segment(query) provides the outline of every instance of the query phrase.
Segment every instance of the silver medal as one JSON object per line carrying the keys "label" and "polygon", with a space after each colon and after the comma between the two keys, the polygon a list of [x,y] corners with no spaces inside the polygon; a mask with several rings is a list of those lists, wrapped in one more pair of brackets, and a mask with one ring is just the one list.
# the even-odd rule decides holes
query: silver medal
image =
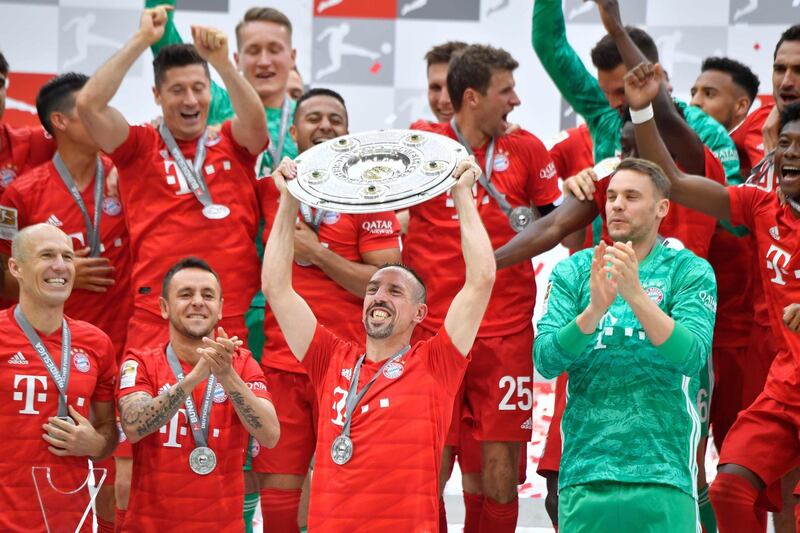
{"label": "silver medal", "polygon": [[353,441],[348,437],[340,434],[333,442],[331,448],[331,455],[334,462],[338,465],[344,465],[352,458],[353,452]]}
{"label": "silver medal", "polygon": [[203,208],[202,212],[205,217],[209,219],[224,219],[230,214],[230,210],[227,206],[219,204],[210,204]]}
{"label": "silver medal", "polygon": [[509,221],[512,228],[515,232],[519,233],[532,222],[534,218],[534,214],[532,208],[520,206],[520,207],[513,208],[509,214]]}
{"label": "silver medal", "polygon": [[200,475],[206,475],[210,473],[215,469],[217,461],[215,454],[210,448],[204,446],[193,449],[189,458],[189,464],[192,471]]}

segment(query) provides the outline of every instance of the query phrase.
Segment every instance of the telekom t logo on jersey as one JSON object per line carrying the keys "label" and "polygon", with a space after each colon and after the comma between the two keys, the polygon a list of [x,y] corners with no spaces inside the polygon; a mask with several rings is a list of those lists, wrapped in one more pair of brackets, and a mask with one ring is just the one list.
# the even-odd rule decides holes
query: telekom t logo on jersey
{"label": "telekom t logo on jersey", "polygon": [[[791,259],[791,254],[784,250],[773,244],[771,245],[766,254],[767,267],[774,272],[774,276],[770,281],[777,284],[785,285],[784,276],[788,276],[789,273],[786,267],[787,267]],[[800,272],[796,271],[794,276],[797,278]]]}
{"label": "telekom t logo on jersey", "polygon": [[[32,415],[38,415],[39,411],[36,408],[36,404],[46,403],[47,397],[47,378],[44,376],[37,376],[16,374],[14,377],[14,387],[13,400],[23,402],[23,409],[19,411],[19,414]],[[36,391],[41,387],[41,392]]]}
{"label": "telekom t logo on jersey", "polygon": [[179,189],[174,193],[177,195],[191,194],[191,190],[186,179],[174,161],[169,159],[164,159],[165,170],[167,183],[169,185],[175,185],[177,182]]}

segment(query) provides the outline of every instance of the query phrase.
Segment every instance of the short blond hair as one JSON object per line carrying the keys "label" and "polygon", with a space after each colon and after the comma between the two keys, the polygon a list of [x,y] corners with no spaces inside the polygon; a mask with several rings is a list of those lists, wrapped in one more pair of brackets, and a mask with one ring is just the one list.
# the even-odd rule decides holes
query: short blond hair
{"label": "short blond hair", "polygon": [[242,20],[235,26],[235,32],[237,43],[237,50],[240,46],[240,31],[247,23],[260,21],[265,22],[270,22],[278,24],[285,27],[289,35],[290,41],[292,36],[292,24],[289,18],[282,12],[274,8],[268,7],[252,7],[247,10]]}

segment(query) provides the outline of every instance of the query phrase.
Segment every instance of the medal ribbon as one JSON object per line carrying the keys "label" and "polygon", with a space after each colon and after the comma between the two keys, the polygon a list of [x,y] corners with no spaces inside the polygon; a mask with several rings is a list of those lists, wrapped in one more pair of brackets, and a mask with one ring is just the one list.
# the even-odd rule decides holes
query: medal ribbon
{"label": "medal ribbon", "polygon": [[172,134],[162,120],[159,130],[160,135],[165,143],[176,164],[187,181],[188,185],[199,202],[205,207],[213,205],[213,201],[202,171],[202,167],[206,156],[206,149],[207,131],[204,131],[198,141],[195,156],[193,163],[193,167],[189,166],[183,154],[177,144]]}
{"label": "medal ribbon", "polygon": [[105,175],[102,163],[98,156],[96,163],[94,190],[94,214],[93,219],[90,217],[84,201],[76,184],[58,151],[57,151],[54,156],[52,161],[59,175],[76,203],[82,214],[86,225],[87,241],[90,249],[90,257],[98,257],[101,252],[100,228],[102,209],[103,195]]}
{"label": "medal ribbon", "polygon": [[[508,216],[510,216],[512,209],[504,194],[497,189],[491,181],[491,176],[493,169],[493,159],[495,147],[495,138],[493,137],[490,141],[487,147],[485,157],[485,169],[481,174],[478,180],[480,184],[495,201],[500,209]],[[469,154],[474,156],[472,148],[462,135],[456,123],[455,118],[450,121],[451,127],[455,133],[459,141],[465,148]]]}
{"label": "medal ribbon", "polygon": [[14,318],[21,329],[49,372],[59,392],[59,399],[57,415],[59,418],[68,417],[67,400],[66,394],[70,375],[71,333],[65,319],[62,319],[62,341],[61,370],[57,368],[49,352],[38,334],[23,313],[18,304],[14,311]]}
{"label": "medal ribbon", "polygon": [[271,159],[271,166],[273,170],[280,163],[280,159],[282,154],[289,123],[289,117],[291,109],[290,99],[288,97],[284,97],[281,110],[281,120],[279,130],[279,136],[276,144],[271,138],[268,146],[267,151]]}
{"label": "medal ribbon", "polygon": [[360,401],[389,363],[402,356],[410,349],[410,345],[406,345],[405,347],[387,359],[384,363],[371,379],[364,385],[360,391],[356,392],[360,371],[367,353],[361,356],[356,363],[353,370],[345,406],[345,422],[340,435],[349,438],[353,411]]}
{"label": "medal ribbon", "polygon": [[[200,416],[198,416],[194,401],[191,393],[186,396],[185,405],[195,443],[196,448],[203,447],[207,447],[208,441],[208,436],[209,420],[213,397],[216,384],[216,377],[212,373],[208,379],[202,403]],[[177,381],[184,380],[184,374],[178,358],[170,342],[166,349],[166,354],[169,365]]]}
{"label": "medal ribbon", "polygon": [[327,214],[325,210],[318,208],[312,213],[312,208],[308,205],[301,202],[300,207],[301,214],[305,222],[317,233],[319,229],[322,219]]}

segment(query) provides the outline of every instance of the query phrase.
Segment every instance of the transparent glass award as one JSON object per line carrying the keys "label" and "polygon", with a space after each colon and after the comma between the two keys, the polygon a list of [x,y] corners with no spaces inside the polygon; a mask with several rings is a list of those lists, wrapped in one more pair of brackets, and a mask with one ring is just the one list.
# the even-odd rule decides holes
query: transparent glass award
{"label": "transparent glass award", "polygon": [[81,530],[88,521],[87,527],[91,530],[91,511],[98,491],[105,480],[107,473],[106,468],[88,468],[85,480],[77,479],[73,476],[58,476],[58,467],[40,466],[34,466],[31,470],[41,513],[48,533],[73,533]]}

